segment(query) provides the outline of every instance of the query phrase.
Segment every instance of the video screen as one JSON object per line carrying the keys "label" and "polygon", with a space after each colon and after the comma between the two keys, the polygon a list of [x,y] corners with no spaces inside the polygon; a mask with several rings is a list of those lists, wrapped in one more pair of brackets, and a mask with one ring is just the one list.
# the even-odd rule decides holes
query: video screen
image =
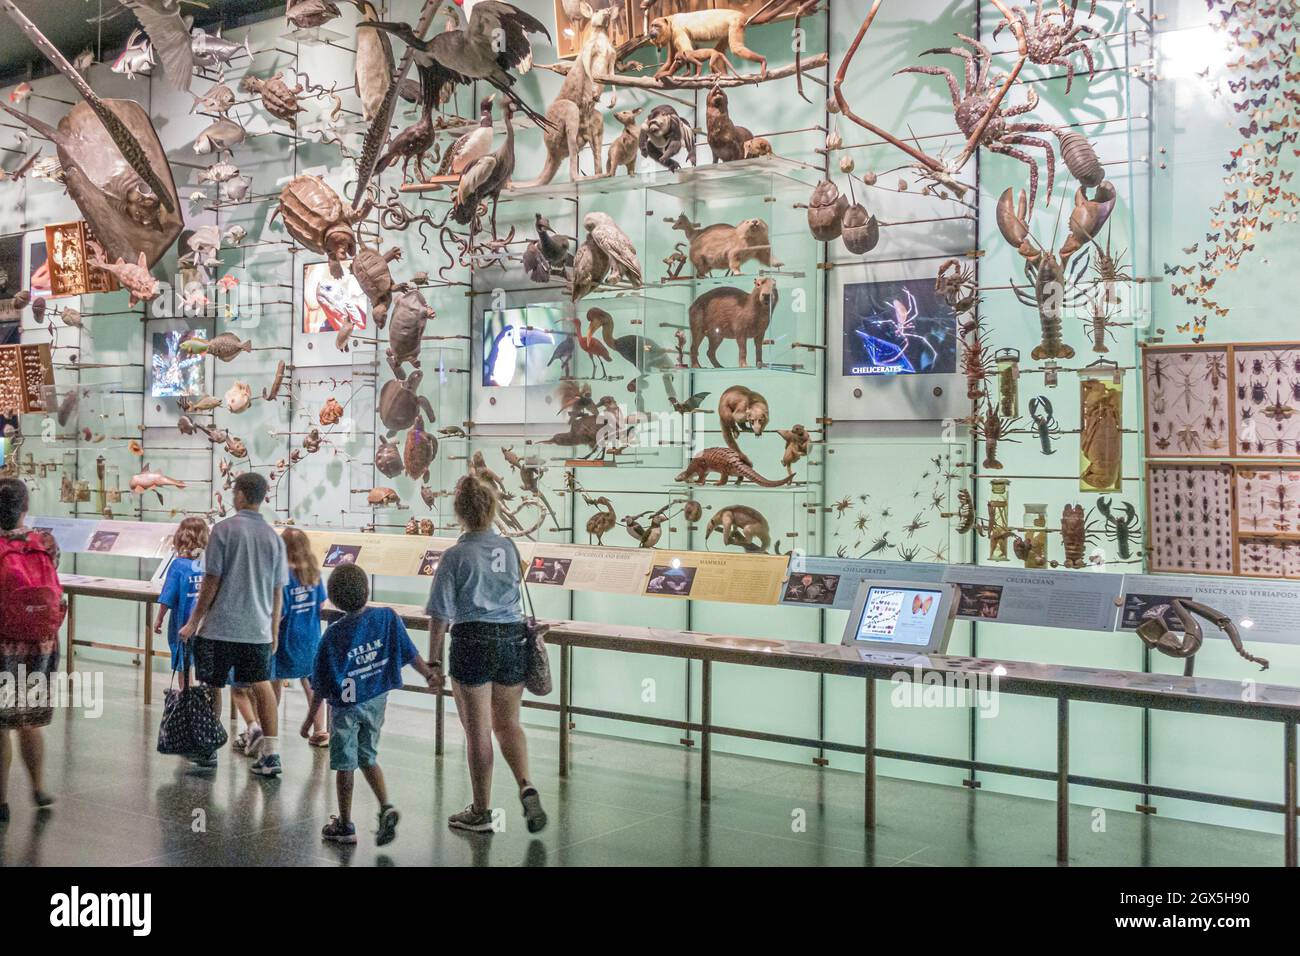
{"label": "video screen", "polygon": [[365,332],[370,303],[350,269],[350,261],[344,261],[342,277],[332,276],[328,262],[311,263],[303,265],[303,307],[302,332],[307,333],[336,332],[343,326],[345,317],[351,317],[356,332]]}
{"label": "video screen", "polygon": [[933,280],[917,280],[850,283],[844,287],[843,315],[843,376],[955,373],[957,367],[958,342],[955,311],[935,292]]}
{"label": "video screen", "polygon": [[943,592],[939,590],[884,587],[870,587],[854,639],[861,641],[886,642],[914,646],[925,646],[929,644],[931,634],[936,624]]}
{"label": "video screen", "polygon": [[552,385],[571,373],[570,367],[576,346],[572,332],[564,328],[562,308],[556,306],[531,306],[527,307],[485,312],[483,320],[483,361],[482,386],[489,387]]}
{"label": "video screen", "polygon": [[202,352],[190,353],[182,349],[182,344],[191,339],[204,338],[203,331],[195,329],[176,329],[152,334],[150,385],[151,396],[155,398],[172,397],[199,397],[205,393],[205,357]]}

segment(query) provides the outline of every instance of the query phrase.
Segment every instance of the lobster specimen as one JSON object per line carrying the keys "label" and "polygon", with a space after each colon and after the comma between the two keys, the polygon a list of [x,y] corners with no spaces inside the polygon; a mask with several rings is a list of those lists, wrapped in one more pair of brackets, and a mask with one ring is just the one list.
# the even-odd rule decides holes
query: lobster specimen
{"label": "lobster specimen", "polygon": [[983,467],[990,469],[1002,469],[1003,465],[997,458],[998,442],[1014,442],[1018,440],[1007,437],[1021,419],[1003,417],[991,401],[986,401],[984,414],[976,418],[974,425],[975,436],[985,444],[985,457],[982,463]]}
{"label": "lobster specimen", "polygon": [[1100,497],[1097,502],[1097,509],[1105,521],[1105,533],[1107,538],[1116,542],[1118,555],[1121,560],[1131,559],[1133,538],[1141,533],[1141,526],[1134,507],[1131,502],[1125,501],[1121,502],[1120,514],[1116,515],[1112,509],[1110,497]]}
{"label": "lobster specimen", "polygon": [[965,85],[960,90],[952,71],[944,67],[909,66],[894,73],[917,73],[943,77],[949,86],[957,126],[966,137],[974,137],[979,130],[978,144],[992,151],[1015,159],[1029,166],[1029,209],[1033,207],[1038,187],[1038,165],[1034,158],[1019,147],[1031,146],[1045,149],[1046,156],[1047,183],[1046,194],[1050,200],[1055,174],[1055,155],[1051,141],[1027,134],[1035,132],[1055,132],[1052,125],[1040,122],[1010,122],[1012,118],[1032,111],[1039,104],[1036,92],[1030,86],[1025,103],[1005,108],[994,103],[1000,95],[999,87],[1007,78],[992,74],[992,54],[981,42],[962,34],[956,34],[957,38],[972,48],[976,53],[961,47],[935,48],[923,51],[922,55],[945,53],[965,59]]}
{"label": "lobster specimen", "polygon": [[961,325],[962,356],[961,361],[961,370],[967,381],[967,397],[974,402],[986,395],[985,380],[994,372],[994,366],[983,339],[983,331],[978,320],[969,320]]}
{"label": "lobster specimen", "polygon": [[[1073,23],[1079,0],[1072,0],[1068,8],[1064,0],[1058,0],[1060,21],[1056,22],[1056,11],[1043,12],[1044,0],[1034,0],[1035,10],[1032,23],[1024,8],[1016,8],[998,24],[993,33],[994,38],[1014,21],[1019,23],[1025,43],[1025,51],[1030,61],[1039,65],[1061,66],[1066,69],[1066,96],[1070,92],[1074,75],[1074,64],[1069,58],[1074,52],[1081,52],[1089,67],[1089,81],[1095,76],[1095,62],[1086,42],[1077,38],[1100,38],[1098,32],[1090,26]],[[1092,0],[1092,11],[1095,12],[1095,0]]]}
{"label": "lobster specimen", "polygon": [[1077,504],[1063,506],[1060,522],[1060,527],[1065,556],[1065,567],[1075,569],[1084,567],[1084,554],[1088,541],[1096,537],[1096,532],[1090,527],[1090,523],[1086,521],[1082,505]]}
{"label": "lobster specimen", "polygon": [[1058,423],[1054,416],[1052,404],[1046,396],[1041,395],[1031,398],[1028,406],[1029,414],[1040,443],[1042,454],[1047,455],[1054,454],[1053,442],[1060,435],[1061,431]]}
{"label": "lobster specimen", "polygon": [[1087,300],[1086,291],[1078,285],[1088,261],[1086,256],[1076,260],[1072,266],[1059,262],[1051,252],[1042,251],[1037,258],[1026,260],[1024,273],[1030,284],[1030,288],[1018,286],[1010,279],[1015,297],[1024,305],[1036,308],[1039,314],[1042,340],[1031,352],[1032,359],[1036,360],[1074,357],[1074,348],[1062,342],[1062,315],[1065,308],[1075,308]]}
{"label": "lobster specimen", "polygon": [[1082,427],[1081,432],[1081,451],[1087,465],[1080,475],[1083,485],[1098,490],[1110,490],[1119,488],[1121,480],[1122,452],[1122,391],[1096,379],[1086,379],[1081,384]]}

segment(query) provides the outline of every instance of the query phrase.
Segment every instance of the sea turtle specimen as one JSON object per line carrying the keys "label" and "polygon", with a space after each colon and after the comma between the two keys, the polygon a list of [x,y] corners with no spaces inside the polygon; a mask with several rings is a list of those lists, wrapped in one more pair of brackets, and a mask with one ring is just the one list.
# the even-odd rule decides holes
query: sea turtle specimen
{"label": "sea turtle specimen", "polygon": [[401,250],[395,246],[382,253],[373,247],[361,245],[351,263],[351,270],[361,289],[372,305],[372,314],[376,327],[382,330],[385,326],[394,288],[389,263],[400,258]]}
{"label": "sea turtle specimen", "polygon": [[411,426],[415,421],[419,413],[423,411],[431,423],[435,418],[434,412],[427,398],[416,393],[422,378],[422,372],[417,369],[409,378],[388,380],[382,387],[379,398],[379,417],[386,428],[390,438],[398,432]]}
{"label": "sea turtle specimen", "polygon": [[387,360],[398,380],[406,378],[403,363],[410,362],[418,371],[421,342],[427,321],[436,315],[435,311],[429,306],[421,293],[416,289],[407,289],[393,299],[391,327],[389,331],[389,345],[386,351]]}
{"label": "sea turtle specimen", "polygon": [[403,471],[403,463],[397,445],[389,441],[383,436],[379,436],[379,446],[375,453],[374,462],[376,469],[387,478],[394,478]]}
{"label": "sea turtle specimen", "polygon": [[417,416],[416,421],[407,434],[405,445],[405,471],[408,477],[427,482],[429,478],[429,466],[437,453],[437,439],[425,429],[425,422],[422,416]]}

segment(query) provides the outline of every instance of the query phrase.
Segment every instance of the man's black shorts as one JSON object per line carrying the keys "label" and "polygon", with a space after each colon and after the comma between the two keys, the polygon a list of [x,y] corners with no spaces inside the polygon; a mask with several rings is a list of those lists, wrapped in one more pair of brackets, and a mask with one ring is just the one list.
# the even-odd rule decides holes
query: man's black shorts
{"label": "man's black shorts", "polygon": [[204,684],[215,687],[224,687],[229,682],[248,684],[271,680],[272,646],[270,642],[256,644],[215,640],[198,636],[193,639],[193,654],[196,678]]}

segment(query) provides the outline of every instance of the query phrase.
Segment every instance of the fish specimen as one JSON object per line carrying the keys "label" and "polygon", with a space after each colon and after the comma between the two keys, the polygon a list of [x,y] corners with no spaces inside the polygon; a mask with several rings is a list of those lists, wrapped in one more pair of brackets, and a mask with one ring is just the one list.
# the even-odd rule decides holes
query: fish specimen
{"label": "fish specimen", "polygon": [[141,495],[152,490],[157,495],[159,502],[163,502],[162,494],[158,489],[165,487],[186,488],[185,482],[171,478],[160,472],[152,470],[149,464],[145,463],[143,471],[129,479],[130,492]]}
{"label": "fish specimen", "polygon": [[[200,28],[193,28],[190,34],[192,55],[194,64],[199,67],[224,69],[241,53],[251,58],[252,54],[247,34],[243,44],[225,39],[221,34],[221,28],[214,34],[210,34]],[[214,89],[225,86],[219,83]]]}
{"label": "fish specimen", "polygon": [[233,90],[224,83],[217,83],[201,96],[194,94],[195,103],[190,112],[199,113],[212,113],[222,117],[232,108],[235,102],[235,95]]}
{"label": "fish specimen", "polygon": [[136,263],[128,263],[119,257],[116,262],[111,264],[102,258],[97,258],[91,263],[94,267],[112,274],[129,293],[128,306],[132,307],[139,302],[150,302],[160,294],[160,285],[149,270],[145,254],[141,252]]}
{"label": "fish specimen", "polygon": [[239,414],[248,409],[252,400],[251,388],[246,382],[235,381],[225,395],[225,405],[232,414]]}
{"label": "fish specimen", "polygon": [[193,145],[194,152],[198,155],[232,153],[234,148],[244,142],[247,134],[243,126],[223,116],[198,134]]}
{"label": "fish specimen", "polygon": [[112,71],[133,80],[138,76],[150,76],[155,63],[152,45],[147,37],[138,29],[131,34],[123,50],[109,66]]}
{"label": "fish specimen", "polygon": [[167,80],[175,89],[188,91],[191,85],[194,63],[189,25],[182,17],[180,12],[181,0],[119,0],[123,5],[132,11],[149,37],[161,60]]}

